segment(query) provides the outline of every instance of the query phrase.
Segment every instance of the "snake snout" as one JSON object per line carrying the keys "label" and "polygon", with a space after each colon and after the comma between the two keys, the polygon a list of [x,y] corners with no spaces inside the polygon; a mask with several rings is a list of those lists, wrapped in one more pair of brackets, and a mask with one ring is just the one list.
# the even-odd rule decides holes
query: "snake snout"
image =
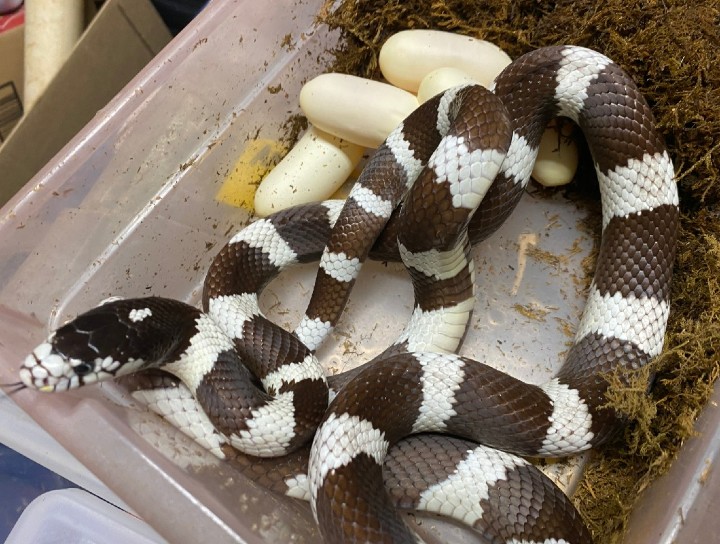
{"label": "snake snout", "polygon": [[26,387],[44,391],[52,391],[69,388],[69,376],[74,374],[70,360],[57,353],[52,344],[52,337],[36,347],[25,359],[19,373],[20,380]]}
{"label": "snake snout", "polygon": [[102,379],[104,374],[110,375],[119,365],[111,361],[99,358],[92,360],[81,359],[63,354],[55,344],[53,335],[48,340],[37,346],[25,359],[19,372],[20,380],[26,387],[46,392],[58,391],[77,388],[81,385],[92,383]]}

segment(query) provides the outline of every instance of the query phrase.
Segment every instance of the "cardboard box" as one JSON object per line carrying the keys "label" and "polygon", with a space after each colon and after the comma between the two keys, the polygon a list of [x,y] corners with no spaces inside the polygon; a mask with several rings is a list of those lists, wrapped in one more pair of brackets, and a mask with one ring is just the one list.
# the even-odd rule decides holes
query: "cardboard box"
{"label": "cardboard box", "polygon": [[24,28],[21,23],[8,29],[0,29],[0,145],[6,140],[12,129],[22,117],[23,110],[22,105],[23,73],[23,50]]}
{"label": "cardboard box", "polygon": [[[33,108],[17,125],[0,149],[0,204],[4,203],[29,181],[98,111],[170,41],[171,35],[149,0],[109,0],[98,13],[84,33],[71,55]],[[5,95],[0,89],[0,110]],[[22,68],[22,56],[19,61]],[[21,84],[14,87],[21,89]]]}

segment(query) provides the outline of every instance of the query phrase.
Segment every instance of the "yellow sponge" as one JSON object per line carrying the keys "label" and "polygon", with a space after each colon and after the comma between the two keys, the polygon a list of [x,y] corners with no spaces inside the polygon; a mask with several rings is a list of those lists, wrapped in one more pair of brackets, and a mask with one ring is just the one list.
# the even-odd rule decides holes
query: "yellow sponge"
{"label": "yellow sponge", "polygon": [[244,208],[252,213],[254,208],[253,203],[257,187],[264,177],[282,158],[287,153],[287,148],[282,142],[268,139],[257,139],[249,142],[230,171],[215,197],[217,201],[230,205]]}

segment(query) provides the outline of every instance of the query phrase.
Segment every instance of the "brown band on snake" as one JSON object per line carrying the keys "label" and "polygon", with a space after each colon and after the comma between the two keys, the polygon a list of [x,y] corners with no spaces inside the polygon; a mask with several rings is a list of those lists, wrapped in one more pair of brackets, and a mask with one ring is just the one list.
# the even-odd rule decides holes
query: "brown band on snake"
{"label": "brown band on snake", "polygon": [[426,251],[435,248],[441,251],[449,249],[457,242],[458,232],[454,229],[447,229],[446,225],[459,225],[458,231],[462,232],[470,216],[469,211],[465,208],[451,206],[452,197],[448,183],[436,183],[435,174],[432,170],[426,169],[417,180],[404,201],[400,217],[397,219],[401,222],[399,239],[405,248],[414,253]]}
{"label": "brown band on snake", "polygon": [[464,253],[468,262],[450,278],[442,279],[427,276],[426,274],[411,267],[407,268],[412,280],[416,307],[423,311],[427,312],[454,305],[474,297],[474,286],[472,270],[473,265],[469,252],[469,244]]}
{"label": "brown band on snake", "polygon": [[403,131],[403,139],[412,155],[425,164],[429,158],[443,135],[439,132],[437,122],[437,113],[441,98],[441,96],[436,96],[428,100],[415,110],[403,121],[403,125],[415,126],[420,125],[425,126],[428,130],[420,131]]}
{"label": "brown band on snake", "polygon": [[[555,486],[530,465],[520,465],[506,471],[504,479],[498,479],[488,491],[488,498],[480,501],[480,508],[484,513],[482,517],[474,526],[477,531],[491,542],[498,537],[500,542],[547,542],[547,535],[552,535],[556,542],[591,542],[592,538],[576,510],[564,494],[557,494]],[[532,496],[523,493],[521,489],[534,489]]]}
{"label": "brown band on snake", "polygon": [[[652,297],[664,302],[669,300],[672,269],[668,264],[674,262],[675,250],[674,235],[677,231],[679,220],[679,211],[676,206],[662,205],[653,209],[623,217],[613,217],[604,229],[606,242],[601,245],[598,261],[605,264],[598,269],[594,282],[599,292],[611,296],[617,293],[621,296]],[[609,243],[620,239],[621,243]]]}
{"label": "brown band on snake", "polygon": [[542,441],[546,434],[553,411],[553,403],[546,393],[536,386],[530,385],[491,367],[471,360],[461,358],[465,364],[464,370],[465,378],[454,393],[454,403],[457,414],[447,422],[448,433],[467,437],[494,448],[522,455],[531,455],[541,450]]}
{"label": "brown band on snake", "polygon": [[312,353],[294,336],[290,334],[263,316],[258,315],[251,319],[245,321],[242,326],[243,330],[242,337],[235,341],[237,351],[241,358],[254,376],[261,380],[284,365],[301,362]]}
{"label": "brown band on snake", "polygon": [[[329,530],[323,533],[324,542],[342,542],[347,540],[355,542],[366,542],[376,544],[392,544],[407,540],[410,534],[404,523],[384,515],[394,507],[384,489],[382,474],[382,467],[366,454],[360,454],[352,459],[347,465],[336,470],[328,476],[329,485],[325,486],[321,493],[331,493],[318,501],[316,516],[318,523],[327,526]],[[329,520],[336,515],[330,509],[341,503],[345,510],[345,519],[341,527],[329,524]],[[378,500],[371,503],[360,497],[377,497]]]}
{"label": "brown band on snake", "polygon": [[588,334],[572,346],[564,364],[556,376],[559,381],[578,391],[580,395],[586,402],[592,418],[591,430],[595,436],[594,444],[599,445],[613,436],[624,419],[623,415],[606,406],[606,393],[609,386],[606,376],[620,371],[619,378],[623,379],[623,373],[639,369],[649,363],[652,358],[634,343],[614,338],[610,338],[596,334]]}
{"label": "brown band on snake", "polygon": [[[423,435],[425,444],[438,444],[443,446],[436,448],[427,447],[422,449],[414,448],[412,443],[404,440],[392,448],[393,455],[388,457],[384,465],[384,478],[388,493],[395,504],[401,508],[411,510],[417,509],[423,492],[443,481],[445,474],[452,473],[467,456],[469,452],[468,443],[457,439],[429,434]],[[403,482],[418,482],[411,487]]]}
{"label": "brown band on snake", "polygon": [[595,86],[604,91],[587,97],[585,104],[585,110],[594,112],[592,116],[585,117],[581,129],[609,134],[609,138],[618,131],[623,131],[627,136],[622,143],[612,140],[612,145],[598,145],[592,148],[593,157],[601,172],[607,172],[620,165],[625,165],[631,159],[641,160],[645,154],[665,150],[665,144],[658,132],[652,129],[655,124],[654,117],[647,103],[634,82],[626,77],[622,77],[623,71],[618,65],[610,65],[598,75]]}
{"label": "brown band on snake", "polygon": [[[229,294],[260,291],[268,280],[279,273],[279,269],[271,263],[268,255],[265,252],[252,248],[246,241],[239,241],[225,245],[215,258],[207,274],[203,294],[203,307],[207,310],[209,299]],[[246,256],[246,259],[238,260],[240,255]]]}
{"label": "brown band on snake", "polygon": [[477,211],[471,218],[468,228],[469,239],[473,245],[484,240],[498,229],[505,221],[516,207],[524,191],[524,187],[505,174],[501,171],[496,177],[494,182],[486,194]]}
{"label": "brown band on snake", "polygon": [[[247,420],[251,418],[251,411],[267,405],[270,401],[271,397],[252,384],[256,381],[247,371],[235,354],[231,352],[225,352],[220,355],[212,370],[204,376],[195,393],[196,398],[217,429],[225,435],[236,434],[248,430]],[[238,372],[248,375],[240,379],[236,376]],[[223,390],[223,395],[216,394],[218,389]]]}
{"label": "brown band on snake", "polygon": [[273,215],[267,218],[274,226],[278,234],[283,240],[298,256],[298,262],[316,262],[331,234],[333,223],[329,221],[327,208],[313,204],[295,207]]}
{"label": "brown band on snake", "polygon": [[558,116],[559,106],[554,99],[557,86],[557,74],[560,69],[563,57],[559,48],[544,48],[532,56],[523,56],[507,67],[495,82],[494,92],[502,98],[513,122],[513,131],[517,137],[521,137],[528,141],[538,142],[547,124],[548,120]]}

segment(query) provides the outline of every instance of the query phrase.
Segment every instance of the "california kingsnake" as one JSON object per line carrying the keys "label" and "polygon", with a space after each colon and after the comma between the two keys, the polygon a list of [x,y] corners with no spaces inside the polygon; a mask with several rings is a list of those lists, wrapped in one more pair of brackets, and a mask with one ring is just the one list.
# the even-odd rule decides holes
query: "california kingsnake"
{"label": "california kingsnake", "polygon": [[[207,276],[203,301],[208,315],[179,302],[153,298],[118,301],[94,309],[56,331],[27,358],[19,375],[26,386],[46,390],[63,389],[159,365],[181,377],[220,433],[234,446],[254,455],[275,456],[300,447],[320,424],[311,449],[308,478],[313,508],[327,542],[413,542],[415,537],[395,513],[382,489],[382,463],[388,448],[411,432],[439,431],[461,436],[520,455],[551,456],[573,454],[603,442],[618,426],[622,417],[605,407],[606,372],[640,368],[661,352],[669,310],[668,300],[679,212],[673,168],[645,101],[630,78],[605,56],[576,46],[539,49],[514,61],[497,79],[493,89],[502,106],[477,87],[455,88],[426,103],[401,124],[377,151],[341,211],[329,202],[281,212],[247,226],[218,254]],[[479,363],[453,355],[462,339],[474,296],[472,259],[468,259],[468,244],[489,235],[510,214],[528,181],[540,136],[549,119],[560,115],[572,118],[584,132],[593,155],[600,184],[603,212],[602,243],[586,307],[566,362],[556,377],[542,386],[529,385]],[[312,353],[338,320],[355,276],[373,245],[380,258],[402,257],[414,282],[417,308],[405,333],[380,359],[341,379],[344,384],[326,412],[327,383]],[[325,245],[314,293],[296,338],[264,319],[256,295],[273,276],[293,262],[317,259]],[[533,527],[522,534],[496,534],[497,541],[587,541],[587,533],[543,534]],[[372,233],[356,245],[357,225]],[[256,375],[270,395],[257,389]],[[503,124],[505,106],[511,129]],[[148,336],[156,340],[152,346],[143,344]]]}

